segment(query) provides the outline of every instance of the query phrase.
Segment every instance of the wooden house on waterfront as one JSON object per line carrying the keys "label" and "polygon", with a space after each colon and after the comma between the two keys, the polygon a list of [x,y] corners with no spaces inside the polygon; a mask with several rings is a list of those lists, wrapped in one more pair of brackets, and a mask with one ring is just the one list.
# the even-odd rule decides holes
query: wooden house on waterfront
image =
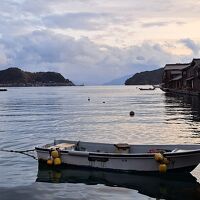
{"label": "wooden house on waterfront", "polygon": [[200,92],[200,59],[193,59],[193,60],[190,65],[190,66],[184,69],[182,73],[183,75],[183,84],[182,88],[188,90],[198,92]]}
{"label": "wooden house on waterfront", "polygon": [[186,64],[178,63],[176,64],[166,64],[164,68],[163,80],[163,84],[164,88],[168,88],[179,89],[182,87],[182,71],[186,68],[190,66],[190,63],[184,63]]}
{"label": "wooden house on waterfront", "polygon": [[193,59],[191,63],[187,63],[181,64],[183,63],[171,64],[166,64],[164,68],[164,71],[162,81],[163,82],[162,86],[163,90],[168,91],[187,94],[198,95],[200,94],[200,59]]}

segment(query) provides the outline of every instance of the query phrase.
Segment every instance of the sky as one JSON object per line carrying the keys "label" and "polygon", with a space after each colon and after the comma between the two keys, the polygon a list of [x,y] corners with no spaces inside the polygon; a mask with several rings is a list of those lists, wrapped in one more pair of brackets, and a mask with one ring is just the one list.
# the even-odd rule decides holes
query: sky
{"label": "sky", "polygon": [[194,58],[200,57],[200,0],[194,0],[119,0],[10,0],[0,0],[0,70],[10,67],[18,67],[26,71],[52,71],[59,72],[63,75],[76,83],[92,84],[102,84],[116,78],[143,71],[156,69],[162,67],[167,63],[172,63],[189,62]]}

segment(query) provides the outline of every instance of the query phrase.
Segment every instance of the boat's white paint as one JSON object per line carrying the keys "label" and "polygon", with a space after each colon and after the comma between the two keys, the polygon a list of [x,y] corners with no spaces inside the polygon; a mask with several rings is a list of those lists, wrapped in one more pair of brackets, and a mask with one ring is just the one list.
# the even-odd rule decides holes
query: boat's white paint
{"label": "boat's white paint", "polygon": [[[105,169],[117,170],[130,171],[141,171],[145,172],[154,171],[158,171],[159,163],[155,161],[154,157],[154,153],[149,153],[149,150],[156,149],[164,149],[172,152],[164,152],[164,156],[170,160],[170,164],[168,166],[168,170],[180,169],[198,165],[200,161],[200,145],[130,145],[129,153],[120,153],[116,152],[116,148],[114,144],[95,143],[61,140],[57,140],[52,144],[47,145],[51,146],[62,143],[78,144],[79,148],[78,150],[74,149],[66,149],[60,151],[62,163],[71,165],[89,167]],[[50,158],[50,153],[46,150],[48,146],[43,146],[36,149],[39,160],[46,160]]]}

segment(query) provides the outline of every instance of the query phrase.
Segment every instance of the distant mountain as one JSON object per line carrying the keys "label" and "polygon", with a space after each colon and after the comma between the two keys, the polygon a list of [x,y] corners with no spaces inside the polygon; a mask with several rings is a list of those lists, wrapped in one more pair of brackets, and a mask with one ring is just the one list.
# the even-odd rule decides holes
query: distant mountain
{"label": "distant mountain", "polygon": [[17,68],[8,68],[8,69],[0,71],[0,86],[7,86],[5,87],[12,86],[73,86],[74,84],[69,80],[64,78],[60,73],[52,72],[38,72],[34,73],[22,71],[21,69]]}
{"label": "distant mountain", "polygon": [[131,78],[131,75],[127,75],[116,79],[111,80],[111,81],[104,84],[105,85],[124,85],[124,83],[130,76]]}
{"label": "distant mountain", "polygon": [[146,71],[138,73],[137,73],[130,78],[125,81],[125,85],[153,85],[160,84],[162,81],[162,76],[164,69],[162,68],[157,69],[152,71]]}

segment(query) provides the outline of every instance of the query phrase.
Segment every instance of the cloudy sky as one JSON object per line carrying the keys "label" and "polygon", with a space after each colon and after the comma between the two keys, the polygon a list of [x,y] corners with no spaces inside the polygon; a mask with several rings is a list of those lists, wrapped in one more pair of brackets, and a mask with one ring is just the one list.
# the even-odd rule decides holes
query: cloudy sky
{"label": "cloudy sky", "polygon": [[4,69],[10,67],[19,67],[24,70],[31,71],[54,71],[62,73],[65,77],[75,82],[90,84],[99,84],[104,83],[113,79],[145,70],[151,70],[164,66],[166,63],[187,62],[191,61],[193,57],[200,57],[199,53],[200,47],[200,0],[105,0],[0,0],[0,69]]}

